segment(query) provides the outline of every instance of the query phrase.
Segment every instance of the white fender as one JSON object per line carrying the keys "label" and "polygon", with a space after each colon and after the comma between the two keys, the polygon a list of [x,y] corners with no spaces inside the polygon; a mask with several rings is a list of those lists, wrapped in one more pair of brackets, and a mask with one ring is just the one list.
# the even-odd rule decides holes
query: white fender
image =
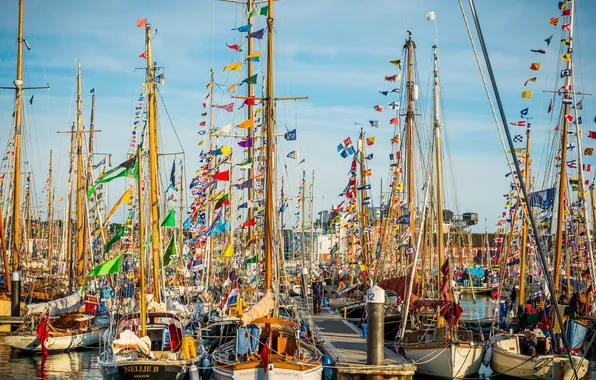
{"label": "white fender", "polygon": [[484,354],[483,360],[483,364],[487,367],[489,366],[492,358],[492,346],[489,345]]}

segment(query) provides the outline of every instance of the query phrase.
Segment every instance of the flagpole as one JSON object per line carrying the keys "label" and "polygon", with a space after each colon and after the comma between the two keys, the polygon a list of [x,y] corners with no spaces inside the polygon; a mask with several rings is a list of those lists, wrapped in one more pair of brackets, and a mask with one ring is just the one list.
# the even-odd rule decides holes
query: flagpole
{"label": "flagpole", "polygon": [[[359,139],[360,141],[360,185],[362,189],[360,192],[360,213],[361,211],[360,220],[360,236],[361,252],[363,264],[366,268],[368,276],[368,266],[369,262],[368,257],[367,233],[368,221],[367,215],[368,209],[364,202],[367,194],[366,188],[365,165],[365,141],[363,128],[361,130]],[[369,288],[366,284],[364,288]]]}
{"label": "flagpole", "polygon": [[[48,191],[48,234],[47,243],[48,255],[47,260],[48,264],[48,273],[51,277],[52,273],[52,256],[53,222],[53,199],[54,195],[52,185],[52,150],[50,150],[49,159]],[[4,249],[4,243],[3,236],[1,236],[3,249]],[[0,234],[2,234],[1,227],[0,228]],[[7,285],[9,282],[7,280]]]}
{"label": "flagpole", "polygon": [[[520,308],[523,308],[526,303],[525,296],[526,259],[527,251],[527,245],[528,225],[525,216],[522,220],[522,231],[521,244],[522,246],[520,260],[519,288],[518,297],[518,304]],[[524,176],[526,185],[529,190],[529,176],[531,163],[530,154],[530,141],[531,133],[530,124],[526,122],[527,126],[526,133],[527,138],[526,141],[525,164],[525,171]],[[521,207],[529,207],[528,203],[523,202]],[[524,216],[526,214],[525,210],[522,210]]]}
{"label": "flagpole", "polygon": [[82,108],[81,88],[82,84],[81,71],[80,63],[77,64],[77,113],[76,144],[77,166],[77,250],[77,285],[82,287],[85,276],[85,256],[84,243],[83,210],[84,195],[83,194],[83,181],[82,177],[83,167],[82,139],[83,131]]}
{"label": "flagpole", "polygon": [[[210,99],[209,136],[209,150],[212,151],[213,149],[214,115],[214,73],[211,69],[210,94]],[[205,288],[208,289],[209,279],[211,275],[213,262],[214,238],[213,236],[209,236],[209,244],[207,270],[205,282]],[[210,202],[208,208],[209,217],[209,221],[208,225],[213,224],[214,217],[214,213],[213,202]],[[214,164],[216,158],[211,158],[210,163],[212,159]],[[208,168],[211,170],[214,168],[210,167]]]}
{"label": "flagpole", "polygon": [[415,184],[414,161],[414,135],[415,119],[414,100],[413,65],[413,55],[414,43],[411,36],[411,32],[406,43],[408,62],[408,72],[407,85],[408,89],[407,108],[406,122],[407,134],[407,166],[408,206],[408,210],[410,217],[410,227],[409,246],[413,247],[415,243],[415,230],[416,226],[415,221]]}

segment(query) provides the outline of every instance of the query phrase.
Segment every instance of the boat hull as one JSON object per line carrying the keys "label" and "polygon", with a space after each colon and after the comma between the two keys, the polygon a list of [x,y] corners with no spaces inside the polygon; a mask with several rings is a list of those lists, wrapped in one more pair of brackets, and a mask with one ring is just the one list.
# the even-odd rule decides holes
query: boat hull
{"label": "boat hull", "polygon": [[481,344],[457,343],[459,344],[437,343],[430,343],[426,344],[403,344],[405,358],[414,361],[417,367],[416,374],[421,374],[435,377],[446,378],[462,378],[471,376],[478,373],[482,364],[483,354],[483,348]]}
{"label": "boat hull", "polygon": [[[99,343],[100,337],[104,332],[106,328],[99,328],[92,331],[82,332],[75,332],[68,334],[53,335],[52,333],[46,342],[46,346],[49,352],[61,352],[97,346]],[[33,353],[42,352],[42,348],[36,335],[30,334],[17,334],[4,336],[4,343],[14,348],[24,351],[28,351]]]}
{"label": "boat hull", "polygon": [[167,362],[161,362],[153,360],[137,360],[133,361],[119,363],[115,365],[110,363],[99,361],[100,373],[103,379],[108,380],[181,380],[189,379],[189,370],[187,366],[182,364]]}
{"label": "boat hull", "polygon": [[[552,355],[542,355],[535,357],[528,356],[520,353],[518,347],[517,341],[515,337],[502,339],[493,343],[492,357],[490,365],[492,370],[497,373],[518,378],[528,379],[571,380],[574,376],[574,370],[569,364],[569,360],[567,356]],[[580,379],[587,373],[589,362],[574,354],[573,359],[574,364]]]}
{"label": "boat hull", "polygon": [[322,366],[319,366],[310,370],[303,371],[283,368],[277,368],[271,363],[267,372],[265,373],[263,367],[258,367],[240,370],[227,370],[214,365],[213,370],[213,375],[216,380],[265,380],[274,378],[276,380],[321,380],[323,375],[323,370]]}

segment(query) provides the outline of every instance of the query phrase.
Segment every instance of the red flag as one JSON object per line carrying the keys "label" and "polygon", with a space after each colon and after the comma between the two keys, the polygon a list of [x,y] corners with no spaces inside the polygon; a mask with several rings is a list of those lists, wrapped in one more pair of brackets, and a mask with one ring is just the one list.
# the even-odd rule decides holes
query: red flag
{"label": "red flag", "polygon": [[570,16],[571,14],[571,9],[565,9],[564,11],[563,9],[562,16]]}
{"label": "red flag", "polygon": [[201,121],[203,122],[200,122],[200,126],[202,127],[206,126],[206,122],[205,121]]}
{"label": "red flag", "polygon": [[450,286],[449,273],[450,267],[449,262],[449,258],[447,258],[441,268],[441,271],[443,275],[441,286],[441,295],[440,300],[450,301],[450,297],[449,290]]}
{"label": "red flag", "polygon": [[588,138],[596,139],[596,131],[589,131]]}
{"label": "red flag", "polygon": [[241,225],[242,229],[243,227],[254,226],[255,222],[255,218],[252,218],[248,220]]}
{"label": "red flag", "polygon": [[396,74],[392,76],[385,76],[384,80],[387,81],[391,82],[395,82],[397,78],[397,75],[399,74]]}
{"label": "red flag", "polygon": [[563,24],[562,26],[562,30],[565,30],[570,31],[570,24]]}
{"label": "red flag", "polygon": [[584,164],[583,167],[584,171],[590,172],[591,170],[591,164]]}
{"label": "red flag", "polygon": [[390,120],[390,124],[393,125],[399,125],[399,118],[393,118]]}
{"label": "red flag", "polygon": [[206,108],[207,104],[208,103],[204,102],[202,104],[203,108]]}
{"label": "red flag", "polygon": [[568,122],[572,122],[573,120],[573,116],[571,114],[567,114],[566,116],[565,114],[565,118],[566,118]]}
{"label": "red flag", "polygon": [[553,102],[552,104],[552,100],[551,98],[548,109],[548,113],[550,113],[552,110]]}
{"label": "red flag", "polygon": [[228,45],[226,42],[226,46],[231,49],[237,51],[239,51],[239,46],[238,44]]}
{"label": "red flag", "polygon": [[264,366],[264,373],[267,373],[269,361],[269,345],[270,341],[268,337],[263,347],[260,355]]}
{"label": "red flag", "polygon": [[372,108],[375,110],[379,112],[382,112],[383,110],[383,106],[379,105],[376,105]]}
{"label": "red flag", "polygon": [[146,27],[146,25],[147,19],[146,18],[142,19],[136,20],[136,26],[137,28],[142,27]]}
{"label": "red flag", "polygon": [[213,176],[214,179],[221,181],[229,181],[229,170],[226,170],[226,171],[215,173]]}
{"label": "red flag", "polygon": [[42,354],[47,357],[48,354],[48,350],[45,343],[49,336],[49,313],[50,307],[48,306],[47,310],[37,329],[37,336],[39,341],[42,348]]}
{"label": "red flag", "polygon": [[144,52],[138,56],[141,58],[145,58],[146,60],[147,56],[147,51]]}

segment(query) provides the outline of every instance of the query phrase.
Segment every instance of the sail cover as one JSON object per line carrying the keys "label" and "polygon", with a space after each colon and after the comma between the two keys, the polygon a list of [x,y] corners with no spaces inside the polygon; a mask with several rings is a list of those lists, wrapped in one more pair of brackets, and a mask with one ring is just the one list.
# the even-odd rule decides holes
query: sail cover
{"label": "sail cover", "polygon": [[27,311],[27,315],[34,314],[44,314],[49,306],[50,310],[50,315],[53,316],[76,311],[85,304],[79,292],[78,291],[68,296],[47,302],[42,303],[38,303],[26,305]]}
{"label": "sail cover", "polygon": [[274,297],[272,292],[268,291],[266,295],[249,309],[242,315],[241,320],[245,326],[249,324],[256,319],[261,318],[266,316],[270,313],[274,306]]}

